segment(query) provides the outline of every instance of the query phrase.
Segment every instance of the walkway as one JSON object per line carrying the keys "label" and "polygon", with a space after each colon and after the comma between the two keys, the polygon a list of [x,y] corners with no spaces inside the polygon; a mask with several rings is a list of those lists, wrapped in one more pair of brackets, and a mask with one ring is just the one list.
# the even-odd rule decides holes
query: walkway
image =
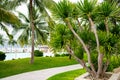
{"label": "walkway", "polygon": [[74,65],[73,65],[61,67],[52,68],[41,70],[29,72],[24,73],[12,76],[0,79],[1,80],[46,80],[50,77],[56,74],[68,71],[82,68],[82,66],[78,64]]}

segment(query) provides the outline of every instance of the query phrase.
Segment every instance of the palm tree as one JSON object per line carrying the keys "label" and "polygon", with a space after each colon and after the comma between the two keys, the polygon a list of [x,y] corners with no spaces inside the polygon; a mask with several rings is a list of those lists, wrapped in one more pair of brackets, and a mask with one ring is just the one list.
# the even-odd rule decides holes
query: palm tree
{"label": "palm tree", "polygon": [[[33,14],[31,15],[33,15],[33,19],[34,23],[33,22],[34,26],[34,42],[37,43],[41,43],[39,44],[46,42],[47,38],[48,31],[47,27],[48,29],[47,24],[47,22],[42,18],[44,18],[41,14],[40,15],[37,7],[37,9],[34,7],[32,7]],[[27,17],[23,14],[19,12],[17,13],[19,13],[19,17],[23,18],[21,19],[24,20],[23,26],[21,28],[23,31],[21,35],[19,36],[18,41],[21,45],[22,46],[24,46],[26,43],[26,45],[30,43],[31,42],[33,41],[31,41],[32,37],[31,34],[32,36],[32,29],[30,25],[30,13],[28,12],[28,16]],[[29,5],[28,7],[28,11],[29,11]]]}
{"label": "palm tree", "polygon": [[101,19],[105,21],[104,22],[106,28],[106,32],[109,33],[110,30],[108,29],[110,28],[108,23],[111,21],[109,20],[115,20],[115,23],[114,21],[111,22],[114,22],[114,23],[116,27],[116,21],[119,19],[120,8],[119,8],[117,3],[115,2],[110,3],[110,2],[105,1],[101,3],[98,7],[98,11],[97,11],[99,16],[98,19],[99,21],[102,17],[104,19]]}
{"label": "palm tree", "polygon": [[[69,19],[73,16],[71,16],[75,7],[74,7],[72,3],[67,0],[62,0],[64,1],[61,1],[55,4],[55,6],[53,8],[53,16],[57,16],[55,17],[59,18],[64,21],[69,28],[72,32],[74,35],[79,41],[82,45],[88,56],[88,63],[90,64],[91,68],[93,71],[92,73],[95,75],[95,73],[96,75],[95,70],[91,61],[90,53],[86,45],[82,39],[75,31],[72,26],[70,22],[71,19]],[[87,69],[88,72],[92,71],[88,69],[84,64],[82,60],[79,60],[80,64],[84,66],[83,67]],[[70,49],[69,44],[67,47],[68,51],[72,53],[71,48]]]}
{"label": "palm tree", "polygon": [[[30,62],[33,63],[34,59],[34,52],[33,54],[34,48],[34,25],[33,16],[32,7],[35,6],[33,7],[38,7],[39,8],[39,12],[42,14],[43,14],[48,17],[48,22],[51,24],[53,24],[53,20],[52,19],[49,15],[47,11],[47,7],[48,9],[52,7],[50,6],[55,2],[52,0],[30,0],[29,2],[30,6],[29,10],[30,8],[29,12],[30,10],[30,25],[32,28],[32,47],[31,60]],[[10,6],[9,7],[13,8],[17,6],[22,3],[23,2],[29,1],[27,0],[15,0],[11,1],[8,1],[9,4],[14,4]],[[18,4],[18,5],[15,5],[15,3]],[[49,5],[48,3],[49,1]]]}
{"label": "palm tree", "polygon": [[[77,7],[79,11],[78,19],[79,18],[84,19],[88,21],[89,23],[89,27],[92,29],[88,32],[92,32],[94,35],[95,40],[96,44],[94,48],[96,48],[98,56],[97,57],[97,62],[98,62],[97,66],[98,66],[97,70],[96,70],[94,65],[93,64],[91,60],[91,53],[89,49],[89,45],[87,44],[85,44],[85,42],[79,34],[82,31],[79,31],[75,29],[74,28],[72,23],[73,21],[73,13],[75,14],[74,10],[76,7],[76,6],[67,0],[63,0],[57,3],[55,3],[55,7],[54,5],[52,12],[54,17],[55,16],[58,20],[64,21],[64,22],[74,35],[78,40],[80,44],[81,45],[82,45],[87,54],[88,58],[88,62],[90,66],[90,69],[87,67],[82,59],[78,59],[77,56],[74,55],[74,51],[71,47],[69,43],[69,45],[66,45],[66,47],[69,53],[75,57],[76,57],[76,60],[79,61],[79,62],[95,79],[97,79],[101,77],[102,77],[102,73],[104,76],[104,71],[106,71],[106,66],[103,66],[103,62],[104,54],[105,53],[104,50],[103,46],[100,46],[100,44],[97,31],[96,26],[97,22],[96,24],[95,18],[99,16],[95,16],[97,15],[96,14],[98,15],[99,11],[97,12],[99,6],[98,5],[97,0],[83,0],[85,1],[79,0],[81,1],[77,3]],[[119,13],[114,13],[118,11],[119,11],[119,10],[120,9],[114,8],[118,10],[114,10],[116,11],[112,13],[118,14]],[[105,65],[106,64],[107,65],[110,63],[106,61]],[[101,22],[103,20],[106,18],[102,19],[101,18]]]}

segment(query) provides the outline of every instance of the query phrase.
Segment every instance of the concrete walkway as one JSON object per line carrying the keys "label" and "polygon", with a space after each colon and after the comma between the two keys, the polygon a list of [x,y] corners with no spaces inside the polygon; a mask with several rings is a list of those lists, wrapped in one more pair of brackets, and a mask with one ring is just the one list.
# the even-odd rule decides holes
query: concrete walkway
{"label": "concrete walkway", "polygon": [[40,70],[36,71],[28,72],[16,75],[4,78],[0,79],[1,80],[46,80],[50,77],[56,74],[68,71],[82,68],[83,67],[79,64],[75,64],[77,65],[73,65],[61,67],[52,68]]}

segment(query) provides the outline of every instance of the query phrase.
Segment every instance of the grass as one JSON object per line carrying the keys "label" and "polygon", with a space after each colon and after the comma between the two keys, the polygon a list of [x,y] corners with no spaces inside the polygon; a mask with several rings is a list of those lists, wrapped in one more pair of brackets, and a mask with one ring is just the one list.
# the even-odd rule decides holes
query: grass
{"label": "grass", "polygon": [[55,67],[61,66],[65,66],[70,65],[78,63],[73,59],[69,60],[71,59],[68,59],[68,57],[35,57],[35,61],[34,64],[30,64],[29,61],[31,59],[28,58],[15,60],[5,61],[0,61],[0,78],[1,78],[17,74],[21,73],[26,72],[37,70],[45,69]]}
{"label": "grass", "polygon": [[73,80],[77,77],[86,72],[84,69],[77,69],[79,70],[75,70],[62,73],[58,74],[55,75],[47,79],[48,80]]}

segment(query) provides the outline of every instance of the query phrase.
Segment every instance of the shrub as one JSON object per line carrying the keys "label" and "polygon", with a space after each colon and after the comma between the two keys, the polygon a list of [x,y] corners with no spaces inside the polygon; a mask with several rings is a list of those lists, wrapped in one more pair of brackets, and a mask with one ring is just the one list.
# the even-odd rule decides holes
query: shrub
{"label": "shrub", "polygon": [[60,54],[55,54],[55,57],[60,57]]}
{"label": "shrub", "polygon": [[120,66],[120,56],[116,56],[114,54],[111,58],[110,63],[107,69],[107,71],[114,71],[112,70]]}
{"label": "shrub", "polygon": [[43,52],[38,50],[36,50],[35,49],[34,54],[36,57],[40,57],[43,56]]}
{"label": "shrub", "polygon": [[0,51],[0,61],[6,60],[5,59],[6,56],[4,52]]}
{"label": "shrub", "polygon": [[56,57],[62,57],[69,56],[69,54],[67,53],[58,53],[60,54],[56,53],[55,56]]}

